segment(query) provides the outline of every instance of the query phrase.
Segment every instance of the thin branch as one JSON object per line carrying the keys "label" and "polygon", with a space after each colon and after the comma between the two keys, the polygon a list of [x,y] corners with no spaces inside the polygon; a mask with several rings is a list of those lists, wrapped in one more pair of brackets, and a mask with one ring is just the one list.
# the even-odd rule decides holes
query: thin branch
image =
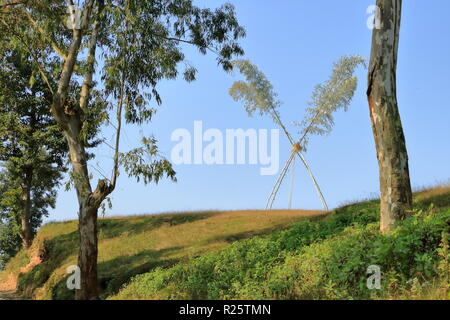
{"label": "thin branch", "polygon": [[102,142],[112,150],[115,150],[115,147],[114,147],[107,142],[106,143],[106,140]]}
{"label": "thin branch", "polygon": [[93,169],[105,179],[109,181],[109,179],[105,174],[101,172],[100,168],[98,169],[94,166],[89,164],[88,166],[92,168]]}
{"label": "thin branch", "polygon": [[88,54],[87,61],[87,70],[83,82],[81,90],[80,99],[80,108],[85,115],[87,112],[87,106],[89,98],[92,88],[93,79],[93,75],[95,70],[95,64],[96,60],[95,58],[97,45],[97,41],[99,20],[99,15],[103,9],[103,1],[99,1],[98,6],[97,14],[93,26],[93,28],[89,44]]}
{"label": "thin branch", "polygon": [[50,38],[38,23],[33,18],[30,13],[25,10],[25,14],[27,15],[28,19],[39,32],[40,33],[49,41],[52,48],[63,60],[66,60],[67,59],[67,55],[61,50],[55,42],[50,39]]}
{"label": "thin branch", "polygon": [[[49,89],[53,96],[54,92],[54,91],[45,72],[44,68],[40,64],[38,59],[32,50],[31,50],[26,41],[25,41],[18,35],[14,33],[13,33],[18,40],[24,45],[25,49],[29,52],[36,64],[42,77]],[[9,29],[9,25],[3,20],[0,21]]]}
{"label": "thin branch", "polygon": [[[118,104],[117,115],[117,125],[115,146],[113,175],[111,185],[111,189],[114,190],[116,186],[117,180],[119,173],[119,158],[120,154],[119,150],[120,146],[120,138],[122,122],[122,113],[125,91],[125,80],[126,60],[124,56],[122,63],[122,69],[120,93]],[[128,5],[128,1],[126,1],[125,6],[125,33],[124,31],[125,40],[128,35]],[[126,99],[127,106],[128,104],[128,96]]]}
{"label": "thin branch", "polygon": [[5,8],[7,7],[20,5],[25,4],[29,1],[26,0],[25,1],[19,2],[6,3],[2,5],[0,5],[0,8]]}
{"label": "thin branch", "polygon": [[281,127],[291,144],[294,145],[295,143],[295,142],[291,135],[288,131],[287,129],[282,122],[280,117],[275,109],[275,108],[272,107],[272,111],[271,114],[277,124]]}
{"label": "thin branch", "polygon": [[[188,40],[187,40],[179,38],[172,37],[168,37],[156,34],[156,36],[167,40],[170,41],[175,41],[184,43],[189,44],[196,46],[198,45],[193,42]],[[208,47],[202,47],[220,56],[220,53],[214,49],[210,47],[206,46]]]}
{"label": "thin branch", "polygon": [[303,135],[299,141],[300,146],[301,144],[306,137],[310,130],[311,130],[314,123],[316,119],[317,119],[321,112],[321,110],[318,110],[316,114],[311,121],[309,125],[305,131]]}

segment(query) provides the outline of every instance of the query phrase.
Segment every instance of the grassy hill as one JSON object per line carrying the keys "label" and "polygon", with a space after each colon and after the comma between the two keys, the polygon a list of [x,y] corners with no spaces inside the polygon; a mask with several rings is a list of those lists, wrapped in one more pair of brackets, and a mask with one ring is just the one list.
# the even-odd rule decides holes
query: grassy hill
{"label": "grassy hill", "polygon": [[[319,217],[325,214],[321,211],[268,211],[245,211],[181,213],[99,219],[99,275],[104,298],[117,292],[120,287],[135,275],[150,271],[156,267],[167,267],[187,259],[212,251],[217,251],[233,242],[259,235],[267,234],[291,226],[296,222],[307,217]],[[66,288],[66,268],[71,265],[76,265],[78,250],[77,221],[69,221],[57,223],[50,223],[42,227],[29,251],[22,251],[9,262],[4,272],[0,272],[0,293],[14,290],[16,285],[25,297],[39,299],[73,299],[73,293]]]}
{"label": "grassy hill", "polygon": [[[450,232],[450,187],[439,187],[415,193],[415,211],[392,233],[381,235],[378,231],[378,201],[374,200],[346,205],[327,214],[319,211],[246,211],[185,213],[103,219],[99,220],[99,275],[103,298],[112,299],[399,299],[448,299],[448,280],[450,268],[446,233]],[[0,292],[13,289],[17,285],[20,295],[37,299],[70,299],[74,294],[66,288],[66,267],[76,264],[77,248],[76,221],[47,224],[41,229],[30,250],[21,252],[8,263],[6,270],[0,273]],[[371,265],[380,266],[382,273],[382,290],[368,290],[366,268]]]}

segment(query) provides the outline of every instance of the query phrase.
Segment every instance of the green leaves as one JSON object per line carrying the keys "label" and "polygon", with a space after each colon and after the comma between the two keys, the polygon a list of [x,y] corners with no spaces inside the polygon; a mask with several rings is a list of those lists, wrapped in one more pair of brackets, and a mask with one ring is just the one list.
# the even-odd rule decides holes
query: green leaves
{"label": "green leaves", "polygon": [[183,76],[186,82],[191,82],[196,80],[196,77],[197,69],[193,67],[187,67],[184,72]]}
{"label": "green leaves", "polygon": [[234,7],[228,4],[214,10],[206,9],[201,9],[193,5],[192,0],[160,1],[108,1],[103,12],[102,21],[105,28],[101,33],[102,53],[105,67],[102,72],[102,76],[107,94],[112,94],[117,98],[123,80],[125,84],[124,88],[128,99],[127,113],[127,121],[133,123],[142,123],[150,120],[152,112],[147,112],[148,106],[153,98],[157,104],[161,104],[162,100],[157,91],[157,84],[164,79],[176,79],[180,73],[178,64],[185,63],[185,68],[182,74],[185,81],[195,81],[197,69],[186,62],[186,58],[183,52],[185,46],[195,46],[203,55],[210,51],[217,55],[217,61],[226,71],[231,69],[231,59],[244,53],[237,41],[246,35],[244,29],[238,24],[235,14]]}
{"label": "green leaves", "polygon": [[29,86],[32,88],[36,82],[36,79],[34,73],[30,78],[29,82]]}
{"label": "green leaves", "polygon": [[334,120],[333,113],[340,109],[347,110],[354,95],[357,85],[357,78],[353,75],[356,68],[360,65],[365,66],[365,59],[357,55],[353,56],[344,56],[334,63],[332,74],[329,80],[316,86],[312,95],[312,100],[307,104],[311,106],[306,109],[306,115],[303,121],[295,124],[302,127],[301,134],[303,137],[303,145],[306,146],[308,139],[308,135],[314,134],[321,135],[325,135],[330,133],[334,125]]}
{"label": "green leaves", "polygon": [[[59,185],[62,174],[65,170],[64,161],[67,146],[61,133],[50,113],[51,90],[36,65],[33,56],[45,56],[45,50],[41,51],[35,47],[26,47],[11,34],[11,30],[7,28],[0,41],[0,159],[1,163],[0,180],[0,225],[6,225],[10,230],[2,235],[13,242],[6,242],[3,250],[13,249],[20,245],[19,236],[21,228],[21,218],[30,207],[27,217],[33,234],[41,224],[43,217],[48,214],[48,208],[54,207],[56,195],[56,189]],[[25,39],[30,40],[30,46],[35,44],[31,31],[24,34]],[[19,29],[20,23],[12,19],[11,26]],[[28,204],[23,200],[29,193],[31,197]],[[51,65],[45,67],[50,69]]]}
{"label": "green leaves", "polygon": [[[334,64],[333,73],[329,80],[322,84],[316,86],[312,95],[312,101],[308,103],[310,107],[306,108],[306,115],[303,121],[299,122],[294,122],[294,125],[302,126],[300,144],[304,150],[308,142],[309,135],[314,134],[324,135],[330,133],[334,125],[333,113],[339,109],[347,110],[356,90],[357,82],[357,78],[353,76],[355,69],[360,65],[365,65],[365,60],[357,55],[355,56],[343,56]],[[252,116],[256,111],[261,115],[268,114],[279,124],[279,116],[278,109],[281,105],[271,83],[264,74],[254,65],[248,60],[237,60],[232,63],[240,72],[244,76],[246,81],[235,81],[229,91],[232,98],[236,101],[243,102],[248,115]]]}
{"label": "green leaves", "polygon": [[142,179],[145,184],[153,182],[158,183],[164,176],[171,179],[172,181],[176,181],[176,173],[173,169],[171,163],[167,160],[159,155],[156,143],[157,141],[153,138],[143,138],[142,141],[143,146],[132,150],[126,153],[120,154],[119,162],[124,168],[128,175],[135,178],[138,182]]}
{"label": "green leaves", "polygon": [[248,60],[237,60],[232,62],[233,66],[236,67],[245,78],[246,82],[242,81],[238,81],[233,84],[229,91],[230,95],[236,101],[244,102],[244,107],[250,117],[257,111],[260,115],[268,114],[272,116],[277,112],[277,108],[282,104],[277,98],[277,94],[275,93],[272,85],[265,75],[254,65]]}

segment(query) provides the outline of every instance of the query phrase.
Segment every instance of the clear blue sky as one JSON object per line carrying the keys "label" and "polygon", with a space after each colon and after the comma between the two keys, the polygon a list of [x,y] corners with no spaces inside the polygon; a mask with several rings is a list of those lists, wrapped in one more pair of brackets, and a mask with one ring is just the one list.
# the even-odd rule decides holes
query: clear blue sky
{"label": "clear blue sky", "polygon": [[[247,58],[256,64],[270,79],[284,104],[280,111],[286,123],[303,119],[306,104],[315,85],[328,78],[333,61],[345,54],[360,54],[368,59],[370,52],[371,32],[366,26],[368,6],[374,4],[373,0],[314,1],[298,0],[277,1],[273,0],[232,0],[241,23],[247,29],[247,37],[242,42]],[[409,152],[411,177],[413,186],[427,185],[450,178],[450,89],[450,44],[448,35],[450,31],[450,0],[423,1],[403,1],[403,10],[398,72],[398,99]],[[139,184],[122,174],[117,189],[112,195],[113,209],[106,212],[107,216],[194,210],[223,209],[262,209],[277,176],[260,176],[258,166],[184,166],[175,166],[178,176],[178,183],[163,181],[157,186]],[[205,128],[231,129],[236,128],[277,128],[270,119],[258,117],[249,118],[241,105],[232,101],[228,94],[229,87],[239,77],[224,73],[217,65],[212,55],[202,56],[192,49],[187,49],[188,58],[199,70],[197,81],[189,84],[181,80],[161,83],[160,87],[163,103],[151,124],[141,128],[127,127],[123,140],[124,151],[135,146],[141,136],[154,134],[158,140],[161,152],[168,157],[175,143],[170,140],[172,131],[181,127],[192,131],[194,120],[202,120]],[[337,113],[335,129],[330,136],[313,138],[306,155],[330,205],[335,207],[346,201],[365,197],[378,192],[378,168],[365,93],[366,85],[366,70],[358,69],[359,86],[348,113]],[[293,204],[294,208],[322,208],[304,168],[297,163],[295,191]],[[74,189],[66,192],[61,188],[55,209],[50,212],[49,220],[76,219],[78,207]],[[98,157],[90,163],[109,174],[111,166],[111,153],[105,146],[96,151]],[[276,208],[287,208],[289,183],[285,183],[275,204]],[[290,148],[286,140],[281,136],[281,164],[288,158]],[[224,2],[217,0],[196,1],[201,6],[215,7]],[[107,129],[104,136],[112,137]]]}

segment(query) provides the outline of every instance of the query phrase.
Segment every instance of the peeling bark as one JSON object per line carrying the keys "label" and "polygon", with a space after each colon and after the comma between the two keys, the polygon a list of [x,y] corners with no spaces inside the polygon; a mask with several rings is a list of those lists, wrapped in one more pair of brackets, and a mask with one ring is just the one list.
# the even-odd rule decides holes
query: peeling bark
{"label": "peeling bark", "polygon": [[376,147],[380,176],[381,201],[380,206],[380,228],[382,232],[390,231],[394,226],[395,222],[405,217],[406,211],[412,208],[412,194],[410,182],[407,149],[398,106],[396,90],[396,77],[398,46],[401,15],[402,0],[377,0],[377,5],[380,9],[381,15],[381,29],[374,29],[373,33],[371,58],[370,62],[367,93],[371,120]]}

